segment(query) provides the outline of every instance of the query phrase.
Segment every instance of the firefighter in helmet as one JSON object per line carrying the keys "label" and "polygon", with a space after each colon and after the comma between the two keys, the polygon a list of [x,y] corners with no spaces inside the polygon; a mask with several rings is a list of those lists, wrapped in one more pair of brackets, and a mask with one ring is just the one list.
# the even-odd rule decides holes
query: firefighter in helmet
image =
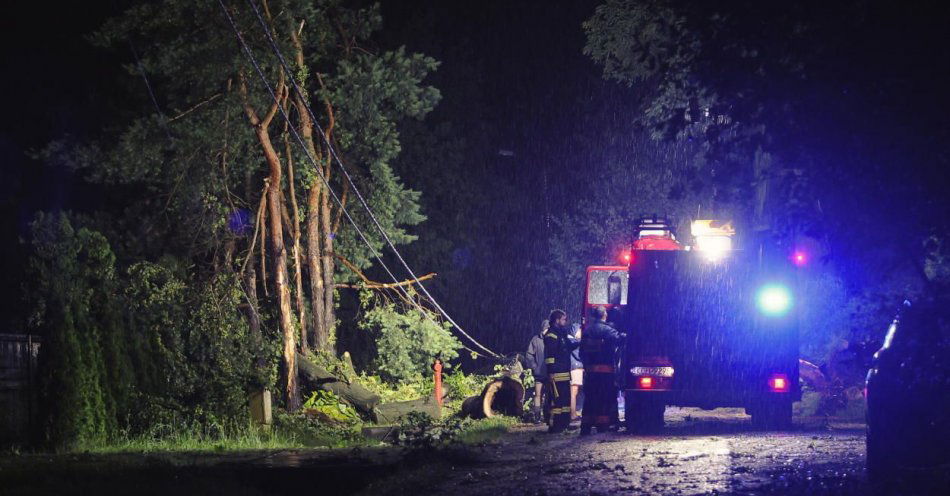
{"label": "firefighter in helmet", "polygon": [[547,370],[548,390],[548,400],[551,404],[549,426],[549,432],[555,433],[564,431],[570,425],[570,387],[571,353],[579,344],[571,335],[571,328],[568,323],[567,313],[562,310],[553,310],[549,317],[549,328],[544,335],[544,342],[545,364]]}
{"label": "firefighter in helmet", "polygon": [[604,432],[617,422],[617,388],[615,382],[617,350],[623,336],[613,327],[607,324],[607,310],[600,305],[590,309],[590,322],[584,331],[580,344],[581,359],[585,365],[584,379],[585,395],[585,407],[583,411],[581,423],[581,435],[589,435],[593,427],[597,427],[598,432]]}

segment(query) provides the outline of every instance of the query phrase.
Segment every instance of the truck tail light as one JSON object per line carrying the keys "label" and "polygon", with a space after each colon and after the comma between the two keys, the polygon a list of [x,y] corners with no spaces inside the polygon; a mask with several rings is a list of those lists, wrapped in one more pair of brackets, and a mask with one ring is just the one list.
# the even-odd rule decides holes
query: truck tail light
{"label": "truck tail light", "polygon": [[768,384],[770,391],[780,393],[789,391],[789,382],[787,376],[784,374],[774,374],[768,379]]}
{"label": "truck tail light", "polygon": [[638,379],[638,385],[640,389],[653,389],[653,378],[649,376],[643,376]]}

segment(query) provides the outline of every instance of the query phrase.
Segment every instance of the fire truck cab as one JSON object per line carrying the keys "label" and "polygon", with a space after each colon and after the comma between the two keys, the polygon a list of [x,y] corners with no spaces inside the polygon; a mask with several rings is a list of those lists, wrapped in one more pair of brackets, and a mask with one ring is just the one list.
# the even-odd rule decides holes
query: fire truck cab
{"label": "fire truck cab", "polygon": [[588,267],[583,305],[585,319],[591,306],[606,306],[614,323],[627,337],[619,360],[620,380],[625,397],[626,428],[632,432],[651,431],[662,427],[665,406],[744,407],[757,427],[783,428],[791,424],[792,403],[801,397],[798,381],[798,324],[792,299],[793,273],[789,259],[761,243],[753,249],[738,249],[734,245],[735,231],[729,223],[695,220],[691,227],[691,244],[678,242],[669,221],[655,216],[640,219],[628,250],[620,256],[626,265]]}

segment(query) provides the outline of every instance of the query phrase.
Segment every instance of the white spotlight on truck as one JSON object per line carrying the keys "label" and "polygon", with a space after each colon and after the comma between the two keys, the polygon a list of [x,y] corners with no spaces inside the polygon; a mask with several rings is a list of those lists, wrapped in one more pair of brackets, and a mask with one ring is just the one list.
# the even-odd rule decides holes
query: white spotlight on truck
{"label": "white spotlight on truck", "polygon": [[732,249],[732,236],[736,233],[730,222],[726,222],[711,220],[696,220],[691,223],[691,233],[694,239],[693,251],[697,251],[708,260],[713,261],[719,260],[728,254]]}

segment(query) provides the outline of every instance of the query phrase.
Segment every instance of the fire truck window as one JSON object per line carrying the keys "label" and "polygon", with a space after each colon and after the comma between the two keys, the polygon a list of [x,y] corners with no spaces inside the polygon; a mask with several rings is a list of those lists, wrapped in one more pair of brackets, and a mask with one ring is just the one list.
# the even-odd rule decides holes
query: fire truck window
{"label": "fire truck window", "polygon": [[592,271],[589,273],[588,290],[588,304],[594,305],[619,304],[627,304],[628,279],[628,275],[626,271],[605,271]]}

